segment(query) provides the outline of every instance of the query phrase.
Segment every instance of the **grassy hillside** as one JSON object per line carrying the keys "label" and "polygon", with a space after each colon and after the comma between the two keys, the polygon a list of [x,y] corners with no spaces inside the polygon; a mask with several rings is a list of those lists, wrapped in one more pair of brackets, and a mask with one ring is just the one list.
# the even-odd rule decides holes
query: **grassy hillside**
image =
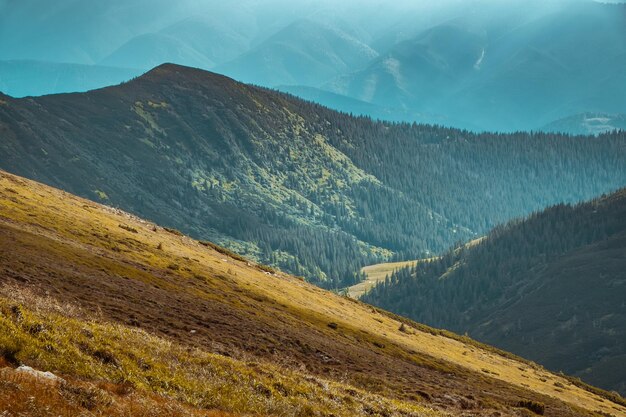
{"label": "grassy hillside", "polygon": [[469,240],[497,224],[561,201],[574,202],[616,189],[626,183],[626,133],[616,133],[593,138],[538,134],[482,135],[431,126],[381,123],[345,115],[275,92],[244,85],[215,74],[173,65],[164,65],[129,83],[83,94],[68,94],[17,100],[2,96],[0,107],[0,167],[89,198],[99,200],[201,238],[216,241],[242,254],[334,289],[355,284],[361,267],[395,258],[413,259],[441,252],[459,240]]}
{"label": "grassy hillside", "polygon": [[390,281],[372,290],[364,299],[383,307],[426,323],[463,333],[537,361],[554,370],[560,370],[576,375],[594,384],[626,394],[626,347],[623,342],[626,335],[624,298],[626,294],[626,191],[622,191],[577,206],[559,205],[494,230],[484,241],[473,247],[452,252],[435,262],[418,264],[417,268],[402,270],[393,275]]}
{"label": "grassy hillside", "polygon": [[[524,402],[542,403],[548,416],[591,416],[596,411],[626,417],[626,408],[579,387],[535,365],[480,345],[469,339],[429,329],[352,300],[334,295],[295,278],[229,255],[224,249],[189,238],[172,229],[165,229],[117,210],[88,201],[3,172],[0,176],[0,312],[0,349],[5,367],[0,373],[0,382],[10,390],[0,390],[0,407],[10,408],[26,395],[33,395],[31,415],[48,415],[40,408],[52,404],[68,416],[78,408],[91,408],[96,414],[121,415],[137,400],[139,410],[157,405],[172,415],[184,415],[189,406],[203,416],[206,409],[238,414],[353,416],[357,415],[428,416],[444,411],[461,415],[522,415]],[[11,369],[19,363],[56,374],[66,381],[45,390],[29,377]]]}

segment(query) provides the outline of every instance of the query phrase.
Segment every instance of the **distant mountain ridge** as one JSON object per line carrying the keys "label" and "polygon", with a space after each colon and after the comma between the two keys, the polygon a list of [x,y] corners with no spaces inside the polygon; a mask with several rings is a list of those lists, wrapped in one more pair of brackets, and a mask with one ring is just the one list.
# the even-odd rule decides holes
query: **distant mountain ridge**
{"label": "distant mountain ridge", "polygon": [[127,81],[141,74],[142,70],[137,69],[75,64],[62,64],[49,62],[29,61],[0,61],[0,91],[10,96],[19,97],[40,95],[42,90],[51,93],[80,92],[96,89],[103,86],[114,85]]}
{"label": "distant mountain ridge", "polygon": [[626,82],[626,5],[574,2],[555,12],[527,19],[513,8],[503,16],[497,4],[480,8],[468,6],[468,13],[423,31],[397,44],[366,68],[339,77],[324,87],[332,91],[389,107],[408,107],[415,111],[446,115],[453,119],[471,122],[484,130],[509,131],[535,129],[562,117],[593,110],[608,113],[620,113],[626,106],[624,91]]}
{"label": "distant mountain ridge", "polygon": [[248,86],[216,74],[174,65],[163,65],[126,84],[81,94],[67,94],[20,100],[5,97],[0,108],[0,167],[133,212],[201,238],[210,239],[257,260],[303,276],[325,287],[345,287],[360,280],[360,267],[397,258],[412,259],[441,252],[458,240],[467,240],[483,234],[497,224],[561,201],[576,202],[626,184],[626,153],[624,133],[604,135],[593,140],[541,134],[477,135],[463,131],[423,125],[377,123],[365,118],[355,118],[272,91]]}
{"label": "distant mountain ridge", "polygon": [[[61,0],[49,6],[38,0],[27,0],[6,6],[0,16],[0,60],[29,59],[132,68],[146,70],[167,61],[222,73],[236,79],[272,88],[308,88],[305,98],[318,97],[320,104],[343,110],[345,103],[327,94],[332,93],[369,103],[371,107],[359,107],[370,117],[398,121],[438,124],[473,130],[510,132],[549,129],[552,122],[583,113],[623,114],[626,104],[626,5],[582,0],[510,1],[506,3],[480,0],[427,3],[407,2],[389,5],[379,1],[364,3],[296,2],[242,0],[236,5],[215,0],[168,2],[161,0],[113,0],[90,8],[87,1]],[[53,93],[57,72],[52,68],[40,74],[41,83],[33,83],[28,94],[39,95]],[[83,82],[68,83],[61,92],[84,91]],[[108,79],[93,80],[92,85],[106,87]],[[321,90],[313,96],[310,89]]]}
{"label": "distant mountain ridge", "polygon": [[626,333],[626,308],[624,302],[626,290],[626,189],[577,206],[559,205],[497,229],[478,245],[451,252],[440,260],[421,263],[416,268],[402,270],[365,296],[366,301],[435,326],[468,333],[477,339],[530,358],[550,368],[579,376],[590,383],[626,394],[626,347],[623,343]]}
{"label": "distant mountain ridge", "polygon": [[595,135],[616,130],[626,130],[626,114],[587,113],[576,115],[558,120],[548,124],[541,128],[542,131],[567,133],[581,135]]}
{"label": "distant mountain ridge", "polygon": [[294,22],[259,45],[232,61],[215,67],[214,70],[244,82],[270,87],[283,84],[318,86],[340,74],[365,65],[379,55],[372,48],[347,33],[335,28],[306,19],[302,19]]}

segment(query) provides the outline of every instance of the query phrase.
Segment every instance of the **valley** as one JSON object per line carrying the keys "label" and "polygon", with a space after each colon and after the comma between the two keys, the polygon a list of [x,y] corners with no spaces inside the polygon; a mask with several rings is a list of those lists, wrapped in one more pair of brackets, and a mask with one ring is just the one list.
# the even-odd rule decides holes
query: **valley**
{"label": "valley", "polygon": [[231,3],[218,0],[0,0],[0,417],[626,417],[626,0],[367,0],[240,0]]}
{"label": "valley", "polygon": [[626,192],[622,190],[578,205],[558,205],[494,229],[480,244],[451,251],[436,261],[397,271],[388,282],[369,291],[364,300],[433,326],[448,328],[535,360],[554,370],[560,370],[580,377],[587,382],[623,393],[625,388],[624,347],[624,316],[625,272]]}
{"label": "valley", "polygon": [[[116,210],[4,172],[0,174],[0,250],[2,285],[0,300],[0,347],[6,366],[18,363],[58,374],[67,381],[55,401],[66,401],[66,415],[81,405],[64,391],[93,394],[93,409],[123,407],[130,395],[180,410],[190,407],[204,416],[214,408],[227,413],[303,413],[346,416],[372,412],[409,416],[435,416],[444,411],[457,415],[517,415],[524,400],[543,405],[547,416],[586,416],[601,411],[617,416],[626,416],[626,408],[576,385],[531,363],[461,337],[413,323],[358,302],[326,292],[299,279],[227,254],[225,250]],[[10,366],[0,371],[0,377],[22,387],[32,386],[27,377],[16,377]],[[0,392],[0,407],[11,391]],[[132,347],[124,343],[130,336],[136,340]],[[172,369],[172,363],[185,364]]]}
{"label": "valley", "polygon": [[[384,282],[387,277],[391,277],[395,272],[402,269],[415,267],[419,263],[435,261],[439,259],[439,256],[411,261],[407,261],[386,263],[371,265],[362,268],[361,271],[365,278],[363,281],[346,289],[346,295],[352,298],[358,299],[378,284]],[[470,248],[480,243],[485,238],[477,238],[467,243],[462,247],[466,248]]]}

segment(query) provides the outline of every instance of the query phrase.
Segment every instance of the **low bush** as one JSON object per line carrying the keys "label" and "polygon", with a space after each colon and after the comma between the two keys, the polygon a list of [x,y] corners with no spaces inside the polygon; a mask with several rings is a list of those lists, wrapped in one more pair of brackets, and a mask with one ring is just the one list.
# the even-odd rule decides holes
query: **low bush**
{"label": "low bush", "polygon": [[118,227],[124,230],[128,231],[132,233],[138,233],[138,231],[137,229],[127,225],[121,224],[119,224]]}
{"label": "low bush", "polygon": [[522,401],[517,402],[516,407],[523,408],[525,408],[531,411],[536,414],[540,415],[544,415],[545,411],[545,405],[541,403],[529,400],[522,400]]}
{"label": "low bush", "polygon": [[237,260],[245,262],[248,260],[242,256],[235,253],[225,248],[208,241],[199,241],[200,244],[206,247],[212,248],[213,250],[217,251],[217,252],[230,257]]}

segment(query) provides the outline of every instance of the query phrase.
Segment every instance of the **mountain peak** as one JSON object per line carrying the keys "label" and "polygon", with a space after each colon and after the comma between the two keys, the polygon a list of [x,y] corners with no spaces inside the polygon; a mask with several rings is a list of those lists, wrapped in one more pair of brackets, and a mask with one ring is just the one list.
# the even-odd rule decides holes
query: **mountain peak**
{"label": "mountain peak", "polygon": [[191,81],[208,80],[217,80],[234,82],[236,81],[226,76],[209,71],[197,68],[171,63],[164,63],[155,67],[138,78],[154,81],[161,81],[166,80],[170,81],[174,79],[179,81],[183,81],[187,83]]}
{"label": "mountain peak", "polygon": [[187,78],[192,76],[201,74],[205,75],[211,75],[226,78],[225,76],[210,72],[199,68],[189,67],[185,65],[176,64],[169,62],[165,62],[164,64],[158,65],[147,72],[141,76],[150,78],[168,76],[179,76]]}

